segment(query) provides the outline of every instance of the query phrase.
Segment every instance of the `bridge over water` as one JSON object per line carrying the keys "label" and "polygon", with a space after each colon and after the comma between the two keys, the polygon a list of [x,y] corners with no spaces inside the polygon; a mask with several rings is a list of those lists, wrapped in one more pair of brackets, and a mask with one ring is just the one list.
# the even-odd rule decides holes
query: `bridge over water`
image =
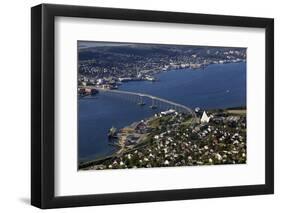
{"label": "bridge over water", "polygon": [[173,109],[179,112],[183,113],[190,114],[194,117],[196,117],[196,115],[193,110],[186,106],[166,99],[155,96],[148,94],[136,92],[132,92],[120,90],[114,90],[104,89],[93,87],[91,87],[97,90],[103,94],[108,95],[118,96],[119,97],[124,98],[137,103],[138,105],[143,106],[148,105],[150,108],[155,109],[165,109],[163,110]]}

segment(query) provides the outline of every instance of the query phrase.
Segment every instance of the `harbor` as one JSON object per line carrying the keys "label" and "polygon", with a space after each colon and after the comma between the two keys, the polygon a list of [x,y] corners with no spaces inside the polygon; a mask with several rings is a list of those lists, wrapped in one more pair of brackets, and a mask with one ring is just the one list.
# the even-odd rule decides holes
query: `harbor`
{"label": "harbor", "polygon": [[[197,107],[204,109],[223,109],[231,107],[245,106],[246,102],[246,64],[242,62],[241,63],[225,64],[218,64],[210,65],[203,70],[199,69],[193,70],[187,69],[173,70],[155,75],[156,82],[145,81],[123,82],[117,89],[111,91],[122,91],[146,94],[175,102],[188,107],[193,110]],[[124,95],[122,99],[119,95],[109,95],[102,92],[98,92],[92,96],[90,95],[79,100],[79,161],[84,162],[89,160],[98,159],[114,154],[121,148],[118,146],[113,146],[108,139],[108,130],[113,127],[119,131],[137,121],[145,120],[156,114],[171,108],[159,103],[157,108],[151,109],[151,100],[141,100]]]}

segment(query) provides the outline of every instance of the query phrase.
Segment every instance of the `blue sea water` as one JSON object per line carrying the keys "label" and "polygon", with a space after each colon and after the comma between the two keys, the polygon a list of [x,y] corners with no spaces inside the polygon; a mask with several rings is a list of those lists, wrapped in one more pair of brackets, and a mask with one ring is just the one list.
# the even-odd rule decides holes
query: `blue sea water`
{"label": "blue sea water", "polygon": [[[155,75],[157,82],[141,81],[126,82],[118,88],[121,90],[145,93],[163,98],[185,105],[191,108],[199,107],[202,109],[213,109],[246,106],[246,63],[241,63],[219,64],[210,65],[204,69],[197,69],[193,70],[187,69],[175,70],[162,73]],[[142,107],[131,101],[121,98],[105,95],[100,93],[93,98],[84,98],[79,100],[79,107],[78,118],[79,122],[78,139],[78,155],[79,161],[93,159],[113,153],[117,149],[108,142],[107,133],[109,129],[113,126],[117,128],[121,128],[130,124],[135,121],[138,121],[151,116],[157,111],[153,110],[146,105]]]}

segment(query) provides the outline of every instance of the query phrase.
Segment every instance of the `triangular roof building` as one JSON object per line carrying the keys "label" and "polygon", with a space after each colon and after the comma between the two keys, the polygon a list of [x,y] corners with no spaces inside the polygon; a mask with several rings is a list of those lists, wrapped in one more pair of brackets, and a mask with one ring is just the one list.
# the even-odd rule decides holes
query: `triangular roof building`
{"label": "triangular roof building", "polygon": [[207,114],[204,110],[202,117],[201,118],[201,123],[208,123],[210,119],[210,116],[209,118]]}

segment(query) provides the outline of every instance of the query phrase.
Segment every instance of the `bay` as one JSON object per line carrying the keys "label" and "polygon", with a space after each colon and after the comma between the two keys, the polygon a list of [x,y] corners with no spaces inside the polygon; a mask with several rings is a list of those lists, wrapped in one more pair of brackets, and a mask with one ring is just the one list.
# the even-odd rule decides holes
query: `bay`
{"label": "bay", "polygon": [[[157,81],[153,82],[145,81],[133,81],[122,84],[119,88],[120,90],[145,93],[156,96],[185,105],[193,109],[196,107],[203,109],[213,109],[246,106],[246,62],[241,63],[219,64],[210,65],[204,69],[194,69],[196,70],[187,69],[173,70],[162,73],[156,74]],[[78,118],[79,122],[78,135],[79,140],[78,145],[78,155],[79,161],[86,160],[90,160],[108,155],[116,151],[116,147],[112,146],[108,141],[107,134],[109,129],[113,126],[118,129],[140,120],[151,116],[161,109],[154,110],[150,109],[147,105],[142,107],[125,99],[109,96],[100,93],[93,97],[80,99],[78,103],[79,105]]]}

